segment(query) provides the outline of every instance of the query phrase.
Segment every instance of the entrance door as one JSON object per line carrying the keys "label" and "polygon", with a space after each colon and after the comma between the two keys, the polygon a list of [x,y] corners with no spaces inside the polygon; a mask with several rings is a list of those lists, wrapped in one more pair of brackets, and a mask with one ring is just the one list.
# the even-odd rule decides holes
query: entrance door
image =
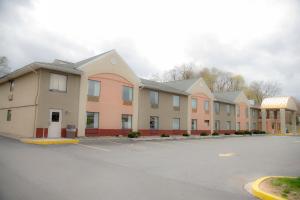
{"label": "entrance door", "polygon": [[57,138],[61,137],[61,127],[62,115],[62,111],[57,109],[50,109],[49,112],[50,113],[48,133],[48,138]]}

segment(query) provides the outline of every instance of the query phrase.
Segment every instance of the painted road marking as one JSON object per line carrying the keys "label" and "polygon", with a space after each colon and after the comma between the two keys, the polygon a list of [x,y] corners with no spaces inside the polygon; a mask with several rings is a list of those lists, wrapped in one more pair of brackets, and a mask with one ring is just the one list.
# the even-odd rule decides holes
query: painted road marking
{"label": "painted road marking", "polygon": [[230,157],[236,155],[235,153],[221,153],[220,152],[219,157]]}
{"label": "painted road marking", "polygon": [[87,148],[97,150],[106,151],[104,152],[108,152],[111,150],[107,149],[94,146],[81,144],[77,144],[77,145]]}
{"label": "painted road marking", "polygon": [[300,143],[300,141],[293,141],[293,143]]}
{"label": "painted road marking", "polygon": [[111,143],[120,145],[121,144],[123,143],[112,141],[108,141]]}

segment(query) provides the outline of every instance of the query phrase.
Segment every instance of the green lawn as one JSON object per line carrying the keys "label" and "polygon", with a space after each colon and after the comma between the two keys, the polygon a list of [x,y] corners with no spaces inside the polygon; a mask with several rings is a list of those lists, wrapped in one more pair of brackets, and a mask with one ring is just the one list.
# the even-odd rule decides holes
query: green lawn
{"label": "green lawn", "polygon": [[281,193],[282,197],[290,199],[292,199],[300,197],[300,177],[296,177],[298,178],[274,178],[271,183],[272,183],[273,186],[281,189]]}

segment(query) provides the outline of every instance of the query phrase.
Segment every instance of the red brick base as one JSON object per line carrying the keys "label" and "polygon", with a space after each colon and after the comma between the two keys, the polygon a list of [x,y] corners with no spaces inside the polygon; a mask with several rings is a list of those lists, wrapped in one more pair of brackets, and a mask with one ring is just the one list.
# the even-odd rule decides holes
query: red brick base
{"label": "red brick base", "polygon": [[[48,128],[36,128],[36,138],[48,138]],[[61,131],[61,137],[64,138],[66,137],[66,128],[62,128]],[[75,134],[76,136],[77,138],[77,130]]]}
{"label": "red brick base", "polygon": [[218,133],[221,134],[235,134],[236,131],[234,130],[219,130],[217,131],[213,131]]}
{"label": "red brick base", "polygon": [[116,136],[120,135],[127,136],[130,131],[131,133],[131,130],[129,129],[101,129],[87,128],[89,129],[85,129],[85,134],[87,137],[91,137],[106,136]]}
{"label": "red brick base", "polygon": [[211,133],[210,130],[192,130],[191,133],[191,135],[200,135],[201,133],[205,133],[210,134]]}
{"label": "red brick base", "polygon": [[161,134],[174,135],[181,135],[185,133],[187,133],[187,131],[185,130],[155,130],[143,129],[138,131],[141,133],[141,136],[160,136]]}

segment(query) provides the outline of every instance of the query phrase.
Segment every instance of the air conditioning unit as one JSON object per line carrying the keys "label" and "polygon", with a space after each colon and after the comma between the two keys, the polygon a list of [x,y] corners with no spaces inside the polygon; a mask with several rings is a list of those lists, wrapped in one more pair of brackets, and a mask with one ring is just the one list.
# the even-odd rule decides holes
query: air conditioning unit
{"label": "air conditioning unit", "polygon": [[8,99],[10,101],[14,100],[13,99],[13,94],[9,94]]}

